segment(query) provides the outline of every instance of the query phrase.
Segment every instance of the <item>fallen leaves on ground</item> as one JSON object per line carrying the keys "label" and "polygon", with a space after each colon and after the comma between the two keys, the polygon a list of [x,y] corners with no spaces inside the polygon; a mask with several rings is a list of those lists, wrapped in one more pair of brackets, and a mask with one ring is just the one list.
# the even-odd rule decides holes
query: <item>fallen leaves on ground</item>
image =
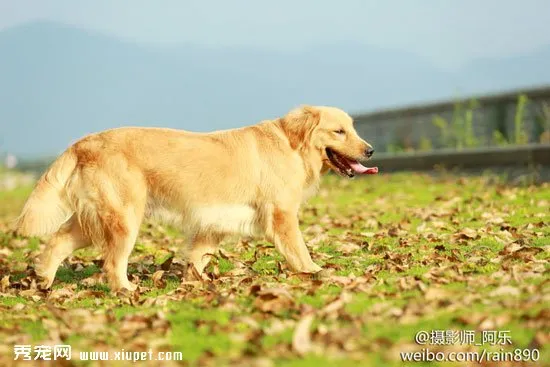
{"label": "fallen leaves on ground", "polygon": [[[16,237],[9,227],[9,218],[0,221],[0,337],[3,341],[0,356],[2,365],[13,364],[13,344],[71,344],[74,354],[83,351],[181,351],[185,365],[275,366],[298,359],[306,366],[333,364],[400,366],[399,352],[420,350],[422,346],[414,343],[415,332],[426,330],[473,330],[479,334],[484,330],[509,330],[515,348],[539,348],[542,360],[549,360],[550,298],[548,276],[550,243],[549,216],[550,188],[547,183],[539,186],[514,186],[500,184],[486,176],[457,178],[450,176],[436,178],[423,175],[397,174],[348,181],[328,176],[319,193],[300,213],[302,231],[315,261],[325,269],[318,275],[293,273],[269,242],[244,238],[228,241],[212,258],[206,273],[201,275],[183,260],[184,239],[175,229],[152,223],[145,223],[129,265],[129,279],[140,286],[136,291],[113,294],[105,284],[100,255],[92,249],[80,250],[64,262],[50,291],[40,289],[32,261],[44,247],[46,239]],[[478,350],[475,346],[442,345],[437,351]]]}

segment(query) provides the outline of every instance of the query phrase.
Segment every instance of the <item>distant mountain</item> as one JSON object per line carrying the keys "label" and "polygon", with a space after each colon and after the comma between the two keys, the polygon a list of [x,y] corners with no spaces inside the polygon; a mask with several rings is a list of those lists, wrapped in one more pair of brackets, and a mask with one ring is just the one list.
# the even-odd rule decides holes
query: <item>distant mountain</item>
{"label": "distant mountain", "polygon": [[498,89],[514,89],[519,86],[542,85],[550,82],[550,44],[528,53],[501,59],[482,59],[476,60],[468,64],[461,69],[458,74],[458,78],[467,78],[462,84],[467,92],[478,93]]}
{"label": "distant mountain", "polygon": [[210,48],[194,45],[182,45],[171,48],[159,48],[122,41],[108,36],[54,23],[39,22],[0,31],[0,152],[7,151],[27,156],[58,153],[74,140],[90,132],[123,125],[143,125],[172,127],[200,131],[222,129],[251,124],[263,119],[275,117],[300,104],[321,104],[336,105],[353,112],[454,97],[458,89],[462,93],[477,93],[550,81],[550,46],[537,52],[510,59],[476,61],[456,73],[443,72],[416,55],[405,52],[352,43],[328,44],[288,53],[244,48]]}

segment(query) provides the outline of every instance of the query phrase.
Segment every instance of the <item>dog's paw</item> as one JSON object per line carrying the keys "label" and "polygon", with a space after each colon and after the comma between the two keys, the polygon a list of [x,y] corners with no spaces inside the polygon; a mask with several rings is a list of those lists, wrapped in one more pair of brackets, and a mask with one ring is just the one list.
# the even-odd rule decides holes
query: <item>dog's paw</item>
{"label": "dog's paw", "polygon": [[296,270],[296,272],[306,274],[315,274],[320,273],[323,269],[319,266],[318,265],[313,263],[309,266],[301,269]]}
{"label": "dog's paw", "polygon": [[129,282],[128,282],[123,285],[122,285],[120,289],[125,289],[131,292],[133,292],[137,289],[137,285],[133,283]]}
{"label": "dog's paw", "polygon": [[49,290],[54,282],[54,278],[51,278],[46,275],[38,269],[34,269],[34,274],[33,274],[36,279],[36,283],[37,289],[42,290]]}
{"label": "dog's paw", "polygon": [[311,268],[307,271],[301,271],[297,273],[301,274],[309,279],[318,280],[326,278],[330,276],[330,272],[326,269],[324,269],[320,267],[313,267],[315,268]]}
{"label": "dog's paw", "polygon": [[315,274],[320,272],[324,269],[322,268],[316,264],[311,264],[313,265],[309,267],[305,270],[301,272]]}
{"label": "dog's paw", "polygon": [[124,283],[124,284],[116,286],[111,286],[111,290],[115,292],[116,293],[132,293],[137,289],[137,285],[133,283],[129,282]]}
{"label": "dog's paw", "polygon": [[37,282],[37,289],[42,291],[46,291],[50,289],[53,283],[53,279],[51,280],[44,278],[38,278],[41,280]]}

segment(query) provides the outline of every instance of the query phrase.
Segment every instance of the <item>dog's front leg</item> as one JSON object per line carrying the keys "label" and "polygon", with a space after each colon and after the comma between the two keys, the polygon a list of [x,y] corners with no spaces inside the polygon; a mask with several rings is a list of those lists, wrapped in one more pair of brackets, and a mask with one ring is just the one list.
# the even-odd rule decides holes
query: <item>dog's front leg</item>
{"label": "dog's front leg", "polygon": [[323,269],[312,261],[310,254],[305,244],[301,233],[299,229],[299,225],[297,212],[275,209],[273,213],[273,225],[271,233],[268,233],[268,239],[273,242],[278,251],[283,255],[290,266],[294,271],[310,273],[316,273]]}

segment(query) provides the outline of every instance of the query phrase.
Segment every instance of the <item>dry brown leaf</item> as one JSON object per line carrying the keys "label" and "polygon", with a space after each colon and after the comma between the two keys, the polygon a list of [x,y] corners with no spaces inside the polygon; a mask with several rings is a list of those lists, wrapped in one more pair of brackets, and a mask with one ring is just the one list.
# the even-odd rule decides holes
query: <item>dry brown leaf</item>
{"label": "dry brown leaf", "polygon": [[335,314],[344,307],[346,303],[350,301],[352,297],[350,293],[346,292],[342,292],[338,298],[327,305],[321,310],[319,314],[322,315],[328,315]]}
{"label": "dry brown leaf", "polygon": [[312,347],[310,329],[312,323],[314,319],[314,314],[308,314],[303,317],[298,323],[294,332],[292,342],[292,346],[294,351],[298,354],[302,356],[306,354],[311,351]]}
{"label": "dry brown leaf", "polygon": [[166,286],[166,281],[163,279],[162,278],[165,272],[164,270],[158,270],[152,275],[152,279],[154,287],[159,288],[165,288]]}
{"label": "dry brown leaf", "polygon": [[338,250],[342,252],[344,254],[350,254],[356,251],[361,249],[361,246],[358,244],[350,242],[344,242],[338,246]]}
{"label": "dry brown leaf", "polygon": [[370,238],[374,237],[376,233],[372,232],[362,232],[361,235],[365,237]]}
{"label": "dry brown leaf", "polygon": [[174,256],[170,256],[172,257],[168,257],[160,266],[162,270],[166,271],[170,270],[170,268],[173,262],[174,258]]}
{"label": "dry brown leaf", "polygon": [[444,289],[435,287],[431,287],[426,290],[424,297],[425,296],[426,300],[441,300],[446,298],[449,297],[448,293]]}
{"label": "dry brown leaf", "polygon": [[469,240],[478,238],[478,234],[476,230],[466,227],[454,234],[455,239],[462,240]]}
{"label": "dry brown leaf", "polygon": [[448,227],[448,223],[444,221],[436,220],[434,221],[432,221],[432,225],[434,228],[441,229],[447,229]]}
{"label": "dry brown leaf", "polygon": [[49,294],[47,298],[48,300],[53,301],[57,301],[57,302],[74,297],[75,297],[75,293],[76,285],[72,284],[74,285],[52,290]]}
{"label": "dry brown leaf", "polygon": [[2,278],[0,282],[0,291],[5,292],[9,287],[10,286],[10,282],[9,278],[10,278],[9,274],[2,277]]}
{"label": "dry brown leaf", "polygon": [[100,284],[104,284],[106,282],[106,278],[104,273],[102,272],[98,272],[100,273],[96,273],[91,276],[84,279],[80,282],[82,285],[90,287]]}
{"label": "dry brown leaf", "polygon": [[521,290],[516,287],[510,286],[505,285],[497,288],[491,292],[490,291],[489,296],[494,297],[504,296],[509,297],[515,297],[519,296],[521,292],[519,291]]}
{"label": "dry brown leaf", "polygon": [[37,290],[36,288],[32,288],[30,289],[24,290],[20,292],[19,293],[20,296],[25,297],[31,297],[36,295],[37,294]]}
{"label": "dry brown leaf", "polygon": [[325,234],[321,234],[316,236],[312,239],[308,241],[308,245],[311,246],[316,246],[323,242],[327,241],[329,238],[329,236]]}
{"label": "dry brown leaf", "polygon": [[257,292],[257,296],[254,302],[255,307],[264,312],[278,313],[283,310],[291,308],[295,303],[293,298],[291,294],[286,289],[282,288],[269,288],[267,289],[262,289]]}
{"label": "dry brown leaf", "polygon": [[393,226],[388,229],[388,235],[391,237],[397,237],[399,234],[399,229],[395,226]]}
{"label": "dry brown leaf", "polygon": [[532,342],[530,343],[530,347],[533,348],[542,348],[542,347],[550,345],[550,333],[541,331],[538,331],[533,338]]}

